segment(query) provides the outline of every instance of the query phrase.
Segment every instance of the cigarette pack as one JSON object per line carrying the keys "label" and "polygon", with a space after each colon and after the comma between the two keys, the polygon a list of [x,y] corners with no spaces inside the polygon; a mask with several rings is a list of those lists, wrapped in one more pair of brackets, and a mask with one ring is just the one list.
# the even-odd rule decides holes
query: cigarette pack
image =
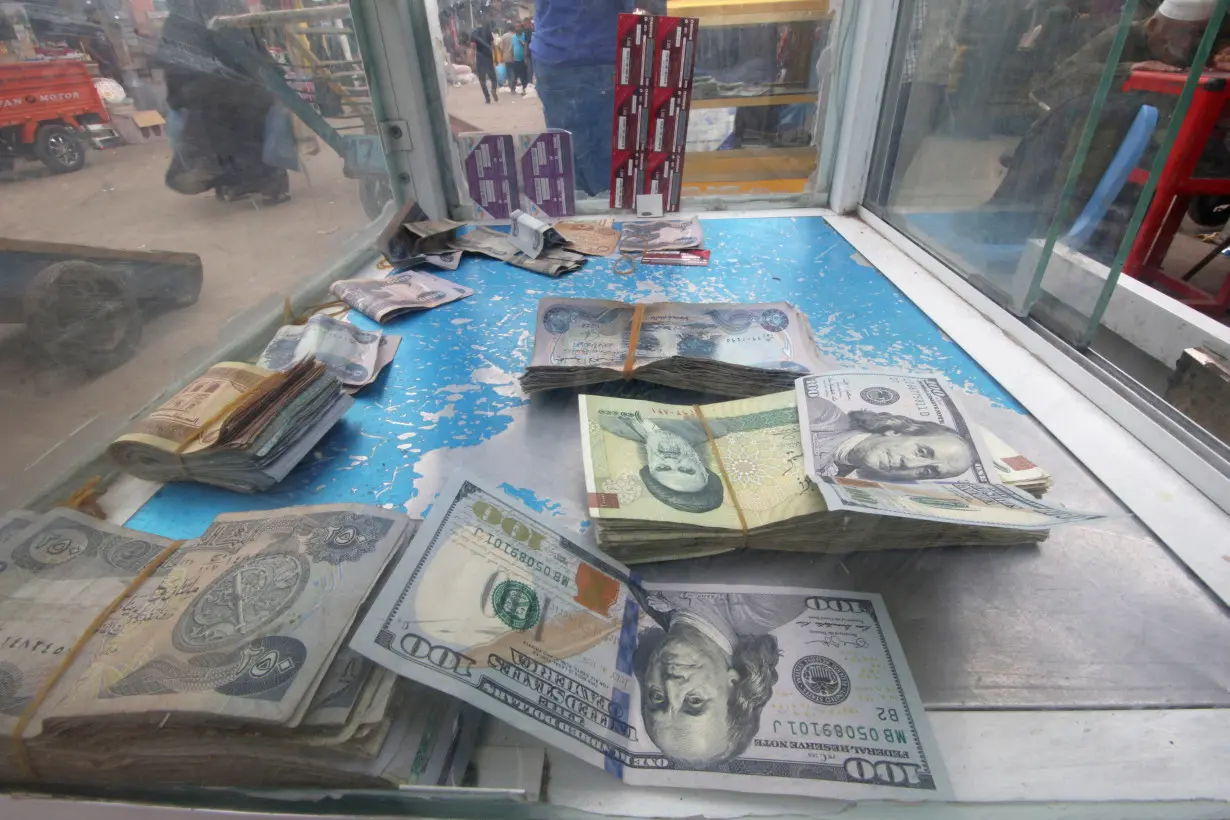
{"label": "cigarette pack", "polygon": [[634,208],[637,194],[643,192],[644,184],[644,152],[632,151],[615,151],[612,158],[612,173],[609,206],[613,208],[628,209]]}
{"label": "cigarette pack", "polygon": [[663,212],[678,211],[680,194],[682,183],[683,153],[679,152],[648,152],[644,168],[644,187],[642,193],[662,195]]}
{"label": "cigarette pack", "polygon": [[656,24],[653,75],[653,84],[659,88],[690,88],[692,83],[699,22],[698,18],[656,17]]}
{"label": "cigarette pack", "polygon": [[616,86],[648,86],[652,84],[656,22],[658,18],[649,15],[629,14],[619,14],[617,22],[617,63]]}
{"label": "cigarette pack", "polygon": [[613,152],[645,150],[648,142],[649,120],[648,112],[651,89],[645,87],[630,86],[615,88],[615,98],[612,143]]}
{"label": "cigarette pack", "polygon": [[558,129],[549,129],[545,131],[515,135],[516,155],[516,166],[519,173],[520,210],[539,218],[555,218],[574,215],[575,211],[575,178],[572,133]]}
{"label": "cigarette pack", "polygon": [[493,134],[482,132],[473,132],[457,135],[458,142],[465,174],[468,194],[478,212],[478,219],[507,219],[519,205],[519,195],[513,136],[506,134]]}
{"label": "cigarette pack", "polygon": [[682,152],[686,147],[688,114],[690,109],[691,89],[685,88],[655,88],[652,92],[650,111],[649,136],[647,150],[654,152]]}

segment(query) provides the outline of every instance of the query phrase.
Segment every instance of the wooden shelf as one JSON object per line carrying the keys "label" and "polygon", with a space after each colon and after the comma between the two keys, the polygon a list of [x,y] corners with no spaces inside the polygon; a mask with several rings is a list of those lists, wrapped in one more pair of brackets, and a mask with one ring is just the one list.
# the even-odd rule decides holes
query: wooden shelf
{"label": "wooden shelf", "polygon": [[817,103],[818,91],[798,93],[752,96],[724,97],[699,99],[692,99],[691,109],[701,109],[766,106]]}
{"label": "wooden shelf", "polygon": [[818,151],[817,147],[805,146],[797,148],[760,148],[720,151],[688,152],[684,164],[684,184],[793,179],[806,178],[816,169]]}
{"label": "wooden shelf", "polygon": [[729,26],[818,21],[826,20],[832,15],[829,0],[766,0],[759,2],[752,0],[668,0],[667,8],[670,16],[699,17],[702,26]]}

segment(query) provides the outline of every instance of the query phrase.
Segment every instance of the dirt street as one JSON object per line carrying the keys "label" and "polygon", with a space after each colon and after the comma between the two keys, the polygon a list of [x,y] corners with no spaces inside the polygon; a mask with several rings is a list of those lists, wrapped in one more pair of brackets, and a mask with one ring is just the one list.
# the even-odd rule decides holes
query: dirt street
{"label": "dirt street", "polygon": [[[259,302],[291,293],[299,281],[334,262],[353,235],[367,223],[359,200],[357,183],[342,176],[342,161],[321,143],[319,154],[304,157],[304,173],[291,173],[292,201],[270,208],[254,200],[232,203],[219,202],[210,194],[183,196],[166,188],[162,179],[171,155],[168,144],[162,140],[91,152],[84,170],[56,177],[37,162],[20,161],[12,171],[0,174],[0,237],[93,245],[121,249],[160,249],[198,253],[204,262],[204,285],[197,305],[148,317],[139,351],[129,362],[96,378],[51,364],[30,345],[20,325],[0,325],[0,512],[12,508],[79,461],[83,447],[96,447],[195,362],[200,355],[236,333],[226,322]],[[448,88],[447,107],[456,127],[460,121],[477,130],[528,131],[544,128],[541,104],[532,88],[526,97],[503,90],[498,102],[486,104],[476,83]]]}
{"label": "dirt street", "polygon": [[163,249],[198,253],[204,262],[204,284],[198,304],[149,318],[137,355],[117,369],[93,378],[52,365],[31,348],[20,326],[0,325],[0,512],[10,508],[77,461],[81,445],[95,444],[139,410],[182,372],[193,350],[214,346],[234,332],[225,322],[262,300],[293,291],[298,282],[341,256],[344,244],[367,222],[358,197],[358,183],[342,176],[342,160],[322,144],[319,155],[304,157],[304,173],[291,173],[291,201],[267,208],[253,200],[225,204],[210,194],[188,197],[165,188],[163,177],[171,153],[163,140],[90,153],[85,169],[56,177],[38,163],[21,160],[13,171],[0,174],[0,237],[53,241],[126,249]]}
{"label": "dirt street", "polygon": [[474,128],[465,130],[494,131],[513,133],[540,130],[545,127],[541,102],[532,83],[526,97],[521,97],[520,88],[516,94],[509,92],[506,84],[500,90],[499,99],[489,104],[484,102],[481,87],[476,83],[452,86],[447,89],[446,108],[453,120],[454,129],[462,122]]}

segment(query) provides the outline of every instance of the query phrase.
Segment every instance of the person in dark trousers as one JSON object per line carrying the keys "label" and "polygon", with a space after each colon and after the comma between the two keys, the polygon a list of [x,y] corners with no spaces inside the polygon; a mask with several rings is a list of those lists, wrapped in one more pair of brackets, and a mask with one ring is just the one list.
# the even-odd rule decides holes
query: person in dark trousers
{"label": "person in dark trousers", "polygon": [[592,196],[609,189],[611,154],[617,16],[639,7],[651,14],[665,14],[665,2],[658,0],[569,0],[538,0],[535,4],[534,31],[530,49],[536,77],[536,88],[542,103],[547,127],[569,130],[573,136],[574,160],[577,187]]}
{"label": "person in dark trousers", "polygon": [[265,128],[274,100],[261,75],[269,70],[281,72],[253,31],[245,29],[209,29],[205,21],[228,9],[216,0],[171,0],[153,62],[164,71],[168,106],[183,124],[174,141],[174,152],[164,180],[169,188],[190,196],[213,189],[220,199],[235,200],[259,193],[267,204],[277,204],[290,199],[287,169],[264,163]]}
{"label": "person in dark trousers", "polygon": [[[494,62],[495,40],[488,23],[484,21],[471,32],[470,40],[475,68],[486,102],[491,103],[493,99],[498,103],[498,83]],[[488,81],[490,81],[490,92],[488,88]]]}

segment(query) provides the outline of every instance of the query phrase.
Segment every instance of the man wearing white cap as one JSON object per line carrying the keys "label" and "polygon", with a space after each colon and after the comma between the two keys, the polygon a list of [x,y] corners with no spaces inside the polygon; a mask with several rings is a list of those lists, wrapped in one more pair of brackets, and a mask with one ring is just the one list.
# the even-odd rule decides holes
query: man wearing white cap
{"label": "man wearing white cap", "polygon": [[[1190,66],[1203,31],[1213,12],[1215,0],[1162,0],[1153,15],[1132,24],[1119,59],[1120,74],[1114,87],[1121,85],[1129,70],[1180,71]],[[1110,57],[1118,27],[1117,23],[1097,35],[1031,89],[1035,98],[1053,107],[1078,94],[1091,93],[1095,90],[1106,62]]]}

